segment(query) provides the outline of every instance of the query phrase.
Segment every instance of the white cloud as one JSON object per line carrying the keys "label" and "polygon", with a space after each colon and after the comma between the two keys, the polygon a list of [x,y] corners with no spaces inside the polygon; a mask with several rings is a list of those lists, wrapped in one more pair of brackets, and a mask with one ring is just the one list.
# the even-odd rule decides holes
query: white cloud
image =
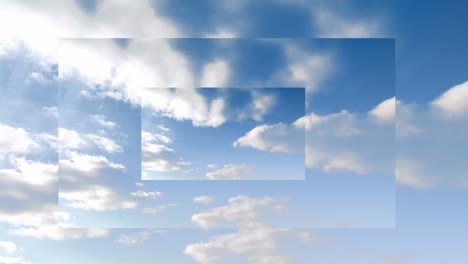
{"label": "white cloud", "polygon": [[215,61],[205,65],[203,69],[200,83],[199,87],[224,87],[229,77],[229,67],[226,61]]}
{"label": "white cloud", "polygon": [[335,67],[335,59],[333,54],[322,52],[313,53],[291,42],[286,43],[282,42],[278,42],[285,52],[287,61],[287,67],[284,69],[280,69],[273,77],[273,81],[271,85],[285,84],[292,86],[305,87],[307,92],[314,92],[320,89],[320,84],[332,74]]}
{"label": "white cloud", "polygon": [[58,111],[58,107],[54,106],[50,107],[46,106],[45,105],[42,109],[46,115],[47,114],[49,116],[56,118],[58,118],[59,114]]}
{"label": "white cloud", "polygon": [[[162,17],[157,15],[155,10],[149,1],[144,1],[137,3],[131,3],[127,1],[99,1],[95,12],[91,14],[80,8],[77,1],[68,0],[57,3],[48,0],[31,2],[25,1],[20,1],[6,2],[2,3],[0,10],[0,28],[1,36],[12,37],[10,36],[37,38],[65,38],[69,37],[104,38],[117,37],[124,38],[163,37],[175,37],[179,36],[177,28]],[[114,14],[121,14],[117,18]]]}
{"label": "white cloud", "polygon": [[45,210],[50,210],[51,206],[57,203],[56,199],[57,187],[57,165],[49,163],[44,163],[20,157],[7,160],[8,163],[4,163],[0,171],[0,199],[2,202],[0,206],[0,222],[14,223],[24,221],[33,221],[33,217],[26,215],[23,220],[22,215],[26,214],[36,214]]}
{"label": "white cloud", "polygon": [[31,78],[32,79],[39,83],[43,83],[47,81],[43,74],[39,72],[32,72],[30,76]]}
{"label": "white cloud", "polygon": [[421,166],[420,166],[413,161],[409,160],[397,160],[396,163],[395,173],[396,175],[396,182],[401,185],[410,186],[416,189],[422,190],[429,189],[433,187],[438,184],[437,179],[431,179],[428,174],[425,174],[422,170]]}
{"label": "white cloud", "polygon": [[0,124],[0,134],[2,135],[0,138],[0,159],[3,155],[12,154],[26,154],[31,153],[41,148],[41,147],[34,139],[34,135],[33,135],[22,128],[17,128],[9,126],[4,124]]}
{"label": "white cloud", "polygon": [[85,135],[94,145],[108,153],[122,152],[122,147],[112,140],[108,138],[100,136],[88,134],[86,135]]}
{"label": "white cloud", "polygon": [[318,32],[318,35],[323,38],[369,38],[382,36],[382,28],[380,21],[368,19],[359,21],[349,18],[344,14],[339,14],[332,10],[327,8],[314,8],[312,18]]}
{"label": "white cloud", "polygon": [[[374,114],[368,114],[352,113],[344,110],[339,112],[325,115],[319,115],[311,113],[295,122],[298,127],[305,127],[306,131],[306,167],[310,169],[318,169],[325,172],[345,171],[363,175],[384,173],[393,175],[394,171],[394,143],[395,137],[394,130],[382,125],[381,121],[377,122]],[[373,110],[380,108],[385,105],[390,101],[386,100]],[[382,113],[379,109],[379,120],[382,120]]]}
{"label": "white cloud", "polygon": [[267,114],[274,105],[276,101],[275,97],[271,95],[265,95],[254,90],[252,90],[251,95],[252,93],[253,100],[252,104],[253,106],[250,115],[251,118],[256,121],[262,121],[264,115]]}
{"label": "white cloud", "polygon": [[265,223],[262,223],[260,211],[265,210],[273,212],[280,212],[283,208],[280,200],[269,197],[257,198],[253,198],[246,196],[238,196],[228,199],[228,205],[219,207],[212,208],[204,212],[199,213],[192,215],[192,222],[193,222],[203,228],[225,227],[225,225],[233,224],[238,227],[247,228],[256,228],[263,227]]}
{"label": "white cloud", "polygon": [[0,256],[0,263],[5,264],[29,264],[29,262],[27,262],[21,259],[22,258],[14,257],[6,257]]}
{"label": "white cloud", "polygon": [[169,128],[161,124],[157,126],[158,128],[159,129],[164,132],[168,132],[171,131]]}
{"label": "white cloud", "polygon": [[31,160],[27,160],[23,157],[12,160],[15,169],[0,169],[0,175],[11,178],[8,180],[13,181],[20,182],[31,185],[49,185],[54,183],[57,178],[58,166],[54,164],[48,163],[36,162]]}
{"label": "white cloud", "polygon": [[9,230],[11,234],[19,236],[31,237],[39,239],[65,240],[105,237],[109,235],[111,231],[108,229],[86,228],[66,228],[50,225],[52,226],[26,227],[20,227]]}
{"label": "white cloud", "polygon": [[395,123],[396,131],[396,135],[397,139],[414,136],[420,134],[422,132],[414,118],[415,113],[419,111],[415,105],[408,105],[401,101],[397,101],[397,110],[396,108],[397,116]]}
{"label": "white cloud", "polygon": [[441,112],[443,116],[451,118],[455,118],[468,115],[468,103],[467,105],[468,97],[468,81],[461,84],[453,86],[433,101],[432,100],[431,105],[437,110]]}
{"label": "white cloud", "polygon": [[[159,115],[181,121],[191,121],[193,126],[200,127],[218,127],[229,121],[238,121],[248,119],[252,119],[256,121],[261,121],[265,115],[269,112],[276,102],[275,96],[261,91],[264,89],[250,89],[251,100],[246,107],[238,108],[233,108],[226,105],[229,100],[229,90],[224,88],[219,89],[218,94],[213,98],[204,95],[200,90],[206,90],[211,88],[189,89],[149,88],[143,89],[142,104],[150,111],[152,115]],[[148,140],[155,137],[158,134],[144,135]],[[163,141],[162,137],[158,138]]]}
{"label": "white cloud", "polygon": [[395,124],[396,99],[393,97],[382,102],[369,112],[369,116],[370,115],[375,118],[377,122],[391,124]]}
{"label": "white cloud", "polygon": [[125,199],[121,197],[113,190],[109,188],[102,186],[90,186],[88,187],[77,190],[67,191],[60,191],[59,196],[62,204],[67,207],[82,209],[87,210],[105,211],[110,210],[127,209],[131,209],[136,208],[137,204],[135,201]]}
{"label": "white cloud", "polygon": [[192,162],[184,161],[181,160],[181,161],[176,162],[177,165],[182,166],[191,166],[192,164]]}
{"label": "white cloud", "polygon": [[120,152],[122,151],[122,147],[114,141],[108,138],[92,134],[82,134],[77,132],[77,131],[64,128],[59,128],[59,142],[61,151],[68,150],[80,150],[87,149],[94,146],[106,152],[111,153]]}
{"label": "white cloud", "polygon": [[265,124],[255,127],[233,143],[233,147],[247,147],[270,152],[295,153],[303,153],[304,149],[304,128],[300,127],[295,124],[290,125],[279,123],[278,124],[268,125]]}
{"label": "white cloud", "polygon": [[57,202],[55,198],[55,204],[49,201],[41,201],[42,205],[41,210],[27,210],[20,212],[5,212],[7,213],[0,212],[0,221],[8,224],[14,227],[33,227],[50,226],[54,226],[58,223],[56,215],[54,213],[57,209]]}
{"label": "white cloud", "polygon": [[128,101],[136,105],[140,105],[141,87],[177,87],[190,88],[195,87],[195,83],[188,60],[180,53],[172,48],[169,40],[159,39],[150,41],[132,39],[124,50],[111,40],[69,39],[60,41],[59,63],[60,67],[60,79],[72,79],[79,78],[89,85],[87,95],[115,98],[113,99]]}
{"label": "white cloud", "polygon": [[[165,135],[161,134],[152,133],[147,131],[143,131],[143,129],[141,134],[142,138],[142,143],[145,144],[153,142],[158,142],[166,144],[168,144],[172,143],[172,139]],[[163,127],[166,129],[169,129],[167,128]]]}
{"label": "white cloud", "polygon": [[181,167],[175,163],[172,162],[168,160],[160,158],[156,158],[149,161],[142,162],[142,166],[145,171],[162,172],[178,171],[181,170]]}
{"label": "white cloud", "polygon": [[[44,207],[39,211],[41,212],[27,211],[17,214],[12,213],[8,214],[0,214],[0,221],[10,224],[8,231],[9,234],[18,236],[29,237],[40,239],[65,240],[73,239],[94,238],[107,236],[111,233],[109,229],[84,228],[71,228],[69,222],[70,216],[66,213],[57,211],[56,199],[53,203],[49,203],[49,207]],[[63,225],[62,227],[57,224]]]}
{"label": "white cloud", "polygon": [[253,170],[252,168],[244,164],[237,165],[235,164],[228,164],[223,166],[223,168],[212,172],[208,172],[206,175],[209,179],[214,180],[236,180],[245,179],[245,176]]}
{"label": "white cloud", "polygon": [[173,207],[177,206],[177,204],[175,203],[170,203],[168,204],[162,204],[155,207],[146,207],[143,209],[143,213],[146,214],[155,215],[164,212]]}
{"label": "white cloud", "polygon": [[0,252],[3,252],[5,254],[10,255],[14,253],[15,253],[17,248],[15,243],[10,241],[0,241]]}
{"label": "white cloud", "polygon": [[216,164],[207,164],[206,167],[210,169],[214,169],[218,167],[217,166]]}
{"label": "white cloud", "polygon": [[322,136],[331,136],[339,138],[347,138],[362,135],[362,128],[360,128],[356,115],[345,110],[342,111],[325,115],[318,115],[314,113],[311,113],[297,120],[295,124],[300,127],[304,127],[308,132],[312,131]]}
{"label": "white cloud", "polygon": [[65,160],[62,156],[59,163],[60,176],[72,181],[77,180],[76,176],[81,177],[83,176],[88,177],[95,177],[99,175],[104,170],[115,170],[124,171],[125,167],[121,164],[111,162],[105,156],[100,156],[88,155],[72,151],[66,154]]}
{"label": "white cloud", "polygon": [[89,117],[95,122],[100,125],[106,128],[111,129],[115,128],[117,124],[114,122],[106,120],[107,118],[103,115],[90,115]]}
{"label": "white cloud", "polygon": [[[421,190],[437,188],[466,189],[467,176],[466,172],[468,169],[465,158],[468,154],[468,148],[465,143],[468,142],[467,130],[468,116],[463,115],[463,111],[459,110],[458,106],[452,109],[443,107],[446,98],[450,98],[453,94],[447,97],[454,88],[452,87],[436,99],[426,104],[406,104],[400,101],[397,105],[397,158],[396,166],[397,182],[401,185]],[[455,87],[463,87],[464,83]],[[451,103],[456,105],[456,101]],[[458,96],[463,97],[460,93]]]}
{"label": "white cloud", "polygon": [[346,154],[339,157],[330,158],[330,160],[323,165],[323,169],[325,172],[340,171],[348,171],[363,175],[367,173],[367,170],[361,163],[355,155],[350,154]]}
{"label": "white cloud", "polygon": [[223,124],[227,120],[223,113],[225,105],[223,98],[217,98],[209,102],[204,96],[200,94],[194,89],[177,89],[153,88],[151,89],[143,89],[142,106],[147,107],[160,114],[181,121],[192,121],[193,126],[200,126],[217,127]]}
{"label": "white cloud", "polygon": [[221,260],[229,259],[230,257],[238,260],[239,257],[246,257],[249,263],[266,264],[283,264],[290,263],[289,259],[279,254],[280,245],[279,246],[275,236],[283,230],[281,230],[262,228],[261,229],[243,230],[233,233],[211,237],[209,241],[190,244],[185,247],[184,253],[192,257],[196,262],[206,264],[213,263],[217,263]]}
{"label": "white cloud", "polygon": [[[4,24],[0,25],[0,39],[2,39],[0,46],[0,56],[7,54],[16,54],[30,58],[39,67],[35,70],[50,71],[51,67],[57,63],[57,39],[43,37],[39,38],[30,38],[26,36],[12,37],[4,36],[5,32],[1,29]],[[33,81],[35,77],[44,78],[42,73],[37,72],[29,76],[24,77],[29,79]],[[0,10],[0,20],[4,18],[1,13],[5,11],[2,7]]]}
{"label": "white cloud", "polygon": [[159,198],[164,194],[160,192],[146,192],[141,190],[137,190],[139,191],[133,192],[131,194],[132,196],[140,198],[146,198],[155,199]]}
{"label": "white cloud", "polygon": [[316,238],[316,234],[309,232],[299,232],[297,235],[297,237],[299,241],[304,243],[308,243]]}
{"label": "white cloud", "polygon": [[89,146],[89,142],[85,139],[83,135],[82,135],[76,131],[63,128],[59,128],[59,147],[62,149],[81,149]]}
{"label": "white cloud", "polygon": [[172,143],[172,139],[164,135],[160,134],[154,134],[150,132],[146,131],[142,131],[142,179],[151,179],[148,172],[163,172],[178,171],[182,169],[182,167],[190,166],[192,162],[181,161],[173,161],[165,156],[169,154],[175,152],[175,150],[162,144],[159,144],[159,142],[167,143]]}
{"label": "white cloud", "polygon": [[40,134],[35,134],[35,138],[38,143],[43,147],[47,146],[49,148],[48,151],[52,150],[53,151],[55,152],[58,148],[58,138],[56,134],[42,133],[38,133]]}
{"label": "white cloud", "polygon": [[157,156],[165,152],[173,152],[174,150],[170,148],[165,146],[166,145],[148,143],[143,146],[142,147],[142,155],[150,157]]}
{"label": "white cloud", "polygon": [[135,245],[149,239],[152,235],[157,234],[162,232],[162,230],[144,230],[146,231],[142,231],[135,234],[121,234],[117,240],[118,243],[125,245]]}
{"label": "white cloud", "polygon": [[205,35],[205,38],[224,38],[222,39],[231,38],[235,38],[236,36],[237,35],[233,32],[226,29],[221,29],[213,33],[209,33]]}
{"label": "white cloud", "polygon": [[194,203],[204,204],[208,204],[213,202],[214,200],[214,198],[210,196],[196,196],[198,197],[194,197],[193,200]]}

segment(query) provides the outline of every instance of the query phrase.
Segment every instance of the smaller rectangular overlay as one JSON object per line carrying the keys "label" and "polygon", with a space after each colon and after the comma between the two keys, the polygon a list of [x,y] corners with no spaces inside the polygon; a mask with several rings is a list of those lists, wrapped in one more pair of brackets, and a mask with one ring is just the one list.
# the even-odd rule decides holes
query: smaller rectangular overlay
{"label": "smaller rectangular overlay", "polygon": [[305,136],[304,128],[296,122],[305,114],[305,88],[284,87],[279,88],[199,88],[195,89],[173,88],[142,88],[142,121],[141,144],[142,148],[141,179],[146,180],[305,180],[304,156]]}

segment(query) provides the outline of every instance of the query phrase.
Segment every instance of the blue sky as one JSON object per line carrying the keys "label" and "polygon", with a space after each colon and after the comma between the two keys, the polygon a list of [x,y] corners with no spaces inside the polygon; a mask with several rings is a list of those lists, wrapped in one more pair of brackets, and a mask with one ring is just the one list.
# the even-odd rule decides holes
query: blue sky
{"label": "blue sky", "polygon": [[[284,263],[322,262],[335,263],[464,263],[466,239],[465,231],[466,171],[466,107],[466,52],[467,4],[462,1],[427,1],[423,4],[406,1],[381,1],[371,4],[361,1],[275,1],[260,4],[243,1],[205,2],[191,7],[160,1],[112,4],[108,1],[64,1],[59,4],[42,1],[31,3],[20,1],[3,2],[0,11],[0,38],[21,38],[22,42],[6,41],[0,46],[2,95],[0,121],[3,138],[0,142],[1,184],[12,188],[2,188],[0,208],[0,262],[13,263],[125,263],[136,260],[140,262],[201,263],[271,262]],[[231,182],[229,192],[223,193],[222,182],[208,181],[213,188],[212,197],[196,188],[207,181],[180,181],[187,186],[174,192],[170,182],[145,181],[137,186],[140,164],[135,162],[142,148],[131,144],[126,136],[140,131],[126,121],[130,114],[141,119],[133,105],[139,98],[133,87],[154,87],[156,83],[166,83],[168,87],[232,86],[245,87],[287,86],[308,87],[305,128],[319,120],[318,134],[334,131],[332,141],[305,142],[320,151],[322,159],[310,161],[306,180],[290,186],[287,181],[262,181],[271,191],[259,192],[254,183],[241,181]],[[396,40],[323,40],[324,44],[313,43],[306,54],[304,45],[292,45],[283,50],[284,57],[268,60],[288,39],[263,40],[261,56],[269,67],[261,68],[258,61],[245,68],[227,50],[236,50],[226,44],[209,46],[200,41],[196,59],[181,40],[149,43],[165,57],[149,51],[141,41],[61,41],[61,77],[71,92],[60,96],[61,103],[66,100],[68,108],[60,122],[68,126],[64,134],[75,128],[81,137],[67,145],[72,150],[88,154],[80,161],[110,166],[113,170],[98,184],[119,182],[114,197],[105,189],[94,189],[94,208],[129,207],[111,212],[60,207],[68,212],[55,213],[57,186],[56,142],[58,109],[55,76],[57,70],[54,45],[56,37],[145,38],[188,37],[319,37],[355,38],[388,37]],[[298,200],[269,199],[264,196],[285,197],[287,189],[298,190],[302,188],[329,198],[325,204],[318,199],[307,201],[317,227],[362,227],[345,229],[275,229],[275,224],[252,212],[277,213],[283,206],[302,207]],[[121,213],[144,226],[154,220],[139,212],[147,206],[155,207],[146,211],[153,213],[191,207],[189,211],[170,219],[191,225],[191,229],[169,230],[165,232],[146,232],[141,229],[67,229],[55,227],[56,219],[63,225],[122,225],[128,223]],[[336,139],[349,150],[391,138],[391,105],[396,105],[396,182],[387,175],[390,142],[380,151],[367,147],[358,150],[360,164],[354,155],[339,155],[341,148],[330,148]],[[65,196],[77,207],[89,206],[77,192]],[[393,203],[397,226],[385,229],[369,229],[374,223],[393,225]],[[372,86],[388,87],[392,74],[396,78],[394,94],[388,89],[372,90]],[[356,64],[344,59],[346,46],[352,49]],[[244,206],[251,209],[243,212],[244,220],[231,213]],[[72,89],[87,88],[90,92],[73,96]],[[236,185],[244,190],[253,189],[239,198]],[[368,92],[361,96],[354,90],[356,86]],[[177,65],[177,72],[165,71],[170,65]],[[374,135],[365,141],[359,137],[367,133]],[[335,210],[347,202],[347,211]],[[226,225],[235,226],[232,230],[217,229]],[[396,62],[381,62],[396,55]],[[114,140],[114,144],[104,140],[104,135]],[[286,218],[302,222],[306,218]],[[379,62],[380,67],[373,67],[373,60]],[[92,155],[107,157],[92,160]],[[125,153],[135,154],[129,160]],[[285,218],[275,216],[277,223]]]}

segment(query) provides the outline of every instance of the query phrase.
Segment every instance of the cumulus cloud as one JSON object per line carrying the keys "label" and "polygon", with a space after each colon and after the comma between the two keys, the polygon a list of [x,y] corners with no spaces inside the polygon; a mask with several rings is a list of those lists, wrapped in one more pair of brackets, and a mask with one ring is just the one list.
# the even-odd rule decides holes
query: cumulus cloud
{"label": "cumulus cloud", "polygon": [[109,161],[106,157],[102,156],[89,155],[80,153],[79,152],[71,151],[64,157],[59,160],[59,164],[60,176],[71,181],[77,181],[81,177],[95,177],[101,175],[101,172],[108,170],[113,170],[124,171],[125,167],[121,164],[116,163]]}
{"label": "cumulus cloud", "polygon": [[63,128],[59,128],[59,145],[61,151],[72,150],[81,150],[88,149],[92,147],[96,147],[108,153],[122,152],[122,147],[114,141],[108,138],[92,134],[82,134],[74,130]]}
{"label": "cumulus cloud", "polygon": [[17,248],[15,243],[10,241],[0,241],[0,252],[4,252],[2,253],[9,255],[14,254]]}
{"label": "cumulus cloud", "polygon": [[193,200],[194,203],[204,204],[208,204],[213,202],[214,200],[214,198],[210,196],[196,196],[198,197],[194,197]]}
{"label": "cumulus cloud", "polygon": [[[167,136],[163,134],[152,133],[147,131],[142,130],[141,137],[142,135],[142,141],[143,145],[153,142],[168,144],[172,143],[172,139]],[[166,129],[169,129],[167,128],[163,127]]]}
{"label": "cumulus cloud", "polygon": [[283,231],[274,229],[262,228],[260,229],[244,230],[234,233],[211,237],[208,241],[190,244],[185,247],[184,253],[192,257],[196,262],[205,264],[214,263],[233,257],[235,258],[244,257],[251,263],[273,263],[277,264],[284,263],[290,263],[291,260],[279,254],[279,246],[277,241],[276,235]]}
{"label": "cumulus cloud", "polygon": [[173,152],[174,150],[164,145],[148,143],[143,146],[142,147],[142,154],[144,157],[142,158],[146,160],[152,158],[150,157],[158,156],[163,153],[166,152]]}
{"label": "cumulus cloud", "polygon": [[39,227],[20,227],[11,229],[10,233],[14,235],[21,236],[30,237],[40,239],[65,240],[80,239],[87,238],[89,239],[94,238],[105,237],[110,234],[110,229],[85,228],[87,229],[79,228],[66,228],[55,226],[41,226]]}
{"label": "cumulus cloud", "polygon": [[135,201],[129,200],[119,196],[115,191],[109,188],[104,186],[99,186],[97,185],[84,188],[78,190],[66,191],[61,190],[59,194],[59,198],[61,202],[65,207],[76,208],[86,210],[91,210],[102,211],[124,209],[131,209],[136,208],[137,204]]}
{"label": "cumulus cloud", "polygon": [[148,155],[149,156],[155,155],[158,155],[164,152],[173,152],[174,150],[164,145],[148,143],[149,144],[145,144],[142,148],[142,152],[144,156]]}
{"label": "cumulus cloud", "polygon": [[32,72],[30,76],[30,78],[39,83],[43,83],[47,82],[47,81],[46,77],[43,76],[45,75],[39,72]]}
{"label": "cumulus cloud", "polygon": [[0,124],[0,133],[2,136],[0,139],[0,158],[8,154],[27,154],[37,150],[41,148],[40,144],[34,139],[34,135],[28,132],[22,128],[17,128],[9,126],[4,124]]}
{"label": "cumulus cloud", "polygon": [[[104,236],[108,234],[108,231],[93,229],[71,229],[58,227],[57,223],[62,222],[68,225],[69,218],[64,214],[57,212],[57,193],[58,165],[24,157],[11,156],[5,162],[0,170],[0,184],[2,187],[0,191],[0,222],[8,224],[8,233],[14,235],[58,240],[87,238]],[[45,134],[33,134],[26,132],[23,128],[16,131],[21,135],[27,135],[43,145],[49,142],[53,136]],[[35,155],[42,153],[42,148],[39,152],[35,150],[30,154]],[[18,147],[12,148],[17,152]],[[11,249],[6,243],[2,246],[6,246]]]}
{"label": "cumulus cloud", "polygon": [[169,203],[167,204],[163,204],[153,207],[146,207],[143,209],[143,213],[146,214],[155,215],[164,212],[173,207],[177,206],[177,204],[175,203]]}
{"label": "cumulus cloud", "polygon": [[15,158],[12,162],[15,169],[0,169],[0,174],[8,177],[10,181],[14,181],[32,185],[48,185],[54,182],[57,178],[58,166],[54,164],[50,163],[45,163],[28,160],[23,157],[19,158]]}
{"label": "cumulus cloud", "polygon": [[450,88],[440,96],[427,104],[407,104],[401,101],[397,105],[397,160],[396,164],[397,180],[400,185],[407,186],[417,189],[428,189],[440,187],[445,187],[459,189],[466,189],[466,183],[468,178],[465,158],[468,154],[466,143],[468,139],[466,133],[468,121],[468,116],[464,114],[465,110],[457,98],[463,98],[466,82]]}
{"label": "cumulus cloud", "polygon": [[149,239],[152,235],[157,234],[164,232],[164,230],[147,230],[132,234],[121,234],[117,240],[118,243],[125,245],[135,245],[143,242]]}
{"label": "cumulus cloud", "polygon": [[204,212],[199,213],[192,215],[192,222],[193,222],[203,228],[223,227],[227,225],[233,225],[244,228],[257,228],[265,226],[261,219],[261,213],[264,210],[272,212],[279,212],[283,209],[281,200],[276,199],[269,197],[257,198],[253,198],[246,196],[236,196],[229,199],[226,206],[212,208]]}
{"label": "cumulus cloud", "polygon": [[[283,210],[282,201],[271,197],[255,198],[244,196],[236,196],[230,198],[227,205],[219,207],[212,208],[192,216],[192,222],[205,229],[224,227],[227,225],[234,225],[238,230],[233,233],[214,236],[205,241],[189,244],[185,248],[184,253],[190,256],[198,263],[214,263],[232,258],[239,261],[239,258],[244,258],[250,263],[290,263],[290,259],[284,256],[280,252],[281,247],[278,242],[283,240],[278,236],[284,233],[288,233],[288,229],[279,229],[269,228],[263,218],[265,212],[272,212],[277,213]],[[199,200],[207,200],[202,195]]]}
{"label": "cumulus cloud", "polygon": [[202,76],[199,87],[224,87],[229,77],[229,67],[226,61],[219,60],[206,64],[203,69]]}
{"label": "cumulus cloud", "polygon": [[377,122],[393,124],[395,124],[396,99],[393,97],[382,102],[369,112],[370,115],[375,118]]}
{"label": "cumulus cloud", "polygon": [[168,154],[174,154],[175,150],[163,144],[172,144],[172,139],[163,134],[153,133],[142,130],[142,150],[141,154],[142,162],[142,179],[153,179],[151,172],[165,172],[178,171],[182,170],[182,167],[186,167],[191,165],[191,162],[181,160],[177,161],[174,160],[174,156]]}
{"label": "cumulus cloud", "polygon": [[[1,36],[12,37],[51,38],[83,37],[92,38],[128,38],[163,37],[175,37],[179,36],[179,32],[175,26],[167,21],[161,16],[157,15],[150,2],[146,1],[139,3],[132,3],[125,1],[99,1],[95,9],[90,13],[78,5],[78,1],[67,0],[56,3],[52,1],[36,1],[31,3],[20,1],[8,2],[2,3],[2,7],[0,13],[0,24],[5,26],[0,27]],[[114,14],[122,14],[118,18]]]}
{"label": "cumulus cloud", "polygon": [[153,88],[151,89],[143,89],[142,106],[150,107],[154,111],[164,116],[176,119],[182,121],[191,121],[194,126],[200,126],[217,127],[223,124],[227,120],[223,113],[224,112],[225,102],[222,98],[217,98],[211,101],[209,101],[202,95],[193,89],[175,89]]}
{"label": "cumulus cloud", "polygon": [[27,262],[21,259],[22,258],[14,257],[6,257],[0,256],[0,263],[5,264],[29,264],[29,262]]}
{"label": "cumulus cloud", "polygon": [[57,118],[58,118],[59,114],[58,111],[58,107],[54,106],[48,107],[49,106],[44,106],[42,109],[45,114],[52,117]]}
{"label": "cumulus cloud", "polygon": [[301,87],[305,87],[307,92],[312,93],[320,89],[320,84],[332,75],[335,64],[335,58],[333,54],[324,52],[317,52],[315,53],[305,49],[293,42],[277,42],[284,50],[287,62],[286,67],[278,70],[272,77],[272,85],[284,84],[285,85]]}
{"label": "cumulus cloud", "polygon": [[235,180],[246,179],[247,174],[248,174],[254,170],[250,167],[244,164],[237,165],[235,164],[226,164],[220,169],[211,172],[207,172],[206,177],[212,180]]}
{"label": "cumulus cloud", "polygon": [[299,126],[296,124],[286,124],[278,123],[271,125],[264,124],[254,128],[238,139],[233,144],[234,147],[247,147],[270,152],[293,153],[304,153],[304,128]]}
{"label": "cumulus cloud", "polygon": [[154,160],[142,162],[142,166],[144,170],[144,171],[161,172],[166,172],[177,171],[181,170],[181,167],[175,162],[161,158],[155,158]]}
{"label": "cumulus cloud", "polygon": [[[209,87],[244,86],[297,86],[307,87],[310,92],[319,89],[319,84],[331,74],[334,67],[334,55],[322,52],[312,52],[291,41],[276,41],[281,49],[285,50],[287,63],[275,72],[265,81],[239,83],[232,79],[229,66],[231,61],[221,56],[212,61],[205,62],[201,73],[196,75],[189,59],[181,52],[175,49],[169,40],[159,39],[148,41],[133,39],[124,50],[111,40],[69,39],[62,40],[60,42],[59,62],[60,66],[60,78],[65,80],[79,78],[89,85],[82,93],[87,96],[97,96],[108,97],[118,100],[128,101],[136,105],[140,105],[140,98],[145,99],[145,95],[141,96],[141,87],[169,87],[192,88],[200,86]],[[194,123],[203,126],[217,126],[223,123],[221,119],[211,122],[206,122],[210,119],[197,118]],[[221,111],[223,107],[222,100],[214,100],[209,107]],[[183,116],[184,120],[193,120],[188,116]],[[182,113],[184,108],[179,107]],[[205,107],[200,106],[199,110]]]}
{"label": "cumulus cloud", "polygon": [[389,98],[366,114],[358,113],[351,113],[344,110],[337,113],[322,115],[311,113],[296,121],[296,125],[306,129],[306,167],[310,169],[316,169],[326,172],[350,172],[358,174],[365,175],[372,173],[377,174],[381,173],[393,175],[394,167],[394,150],[395,136],[394,129],[389,129],[388,125],[390,121],[388,111],[392,107],[387,105],[393,100]]}
{"label": "cumulus cloud", "polygon": [[60,66],[60,79],[80,79],[89,85],[85,93],[90,96],[109,97],[118,100],[130,102],[136,105],[140,105],[141,87],[179,87],[190,88],[195,87],[195,81],[187,59],[172,47],[169,40],[160,39],[148,41],[133,39],[125,49],[121,48],[111,40],[67,39],[60,42],[59,62]]}
{"label": "cumulus cloud", "polygon": [[324,165],[323,169],[325,172],[340,171],[348,171],[363,175],[367,173],[367,169],[360,163],[362,163],[356,155],[350,154],[343,154],[345,155],[331,159],[325,164]]}
{"label": "cumulus cloud", "polygon": [[117,124],[115,122],[109,121],[107,120],[106,116],[102,115],[90,115],[89,117],[96,123],[106,128],[110,129],[115,128]]}
{"label": "cumulus cloud", "polygon": [[416,189],[423,190],[429,189],[437,185],[438,183],[436,179],[431,179],[429,175],[424,172],[420,165],[413,161],[409,160],[397,160],[396,163],[395,173],[396,178],[396,182],[401,185],[410,186]]}
{"label": "cumulus cloud", "polygon": [[110,233],[110,229],[102,229],[90,228],[84,229],[71,227],[71,223],[68,222],[70,218],[69,214],[64,212],[58,212],[56,205],[57,201],[52,202],[42,201],[42,203],[48,203],[48,207],[43,206],[41,210],[37,211],[29,210],[19,213],[0,214],[0,221],[10,224],[7,230],[9,234],[17,236],[30,237],[40,239],[65,240],[104,237],[108,236]]}
{"label": "cumulus cloud", "polygon": [[264,115],[267,114],[274,105],[276,101],[275,97],[271,95],[265,95],[254,90],[251,92],[252,96],[252,108],[251,113],[250,115],[253,120],[258,121],[262,121]]}
{"label": "cumulus cloud", "polygon": [[163,194],[162,192],[146,192],[141,190],[137,190],[139,191],[133,192],[130,194],[135,197],[142,198],[156,199],[160,198]]}
{"label": "cumulus cloud", "polygon": [[[30,160],[21,157],[9,160],[9,164],[0,169],[0,184],[2,187],[0,190],[0,221],[4,221],[9,222],[24,213],[37,213],[43,210],[49,210],[52,204],[56,204],[57,182],[57,165]],[[15,221],[19,221],[17,218]]]}
{"label": "cumulus cloud", "polygon": [[442,95],[431,102],[432,107],[433,107],[442,114],[442,116],[453,118],[464,116],[465,118],[468,114],[468,104],[466,103],[468,100],[468,81],[461,84],[456,85],[452,87],[442,94]]}
{"label": "cumulus cloud", "polygon": [[320,37],[327,38],[368,38],[381,36],[383,35],[381,22],[376,19],[369,19],[369,18],[360,20],[352,19],[344,14],[340,14],[334,10],[323,7],[321,8],[312,8],[312,19]]}

